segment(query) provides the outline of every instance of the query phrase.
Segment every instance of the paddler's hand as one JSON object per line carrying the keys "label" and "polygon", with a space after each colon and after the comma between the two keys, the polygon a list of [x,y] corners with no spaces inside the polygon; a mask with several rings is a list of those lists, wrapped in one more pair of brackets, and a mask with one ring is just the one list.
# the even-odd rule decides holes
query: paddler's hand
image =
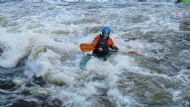
{"label": "paddler's hand", "polygon": [[100,51],[100,52],[104,50],[100,47],[99,49],[98,47],[98,51]]}
{"label": "paddler's hand", "polygon": [[117,52],[118,50],[119,49],[115,46],[114,50]]}

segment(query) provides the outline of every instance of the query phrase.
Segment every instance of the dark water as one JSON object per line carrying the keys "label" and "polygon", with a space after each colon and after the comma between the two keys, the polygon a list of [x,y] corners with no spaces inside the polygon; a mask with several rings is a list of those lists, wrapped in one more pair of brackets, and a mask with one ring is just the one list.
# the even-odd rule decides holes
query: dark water
{"label": "dark water", "polygon": [[[175,0],[159,0],[155,1],[151,0],[125,1],[93,2],[76,1],[72,2],[48,1],[42,1],[33,2],[27,1],[17,2],[1,1],[0,8],[0,56],[1,65],[0,70],[0,106],[5,107],[189,107],[190,105],[190,38],[190,25],[189,20],[190,12],[190,8],[188,4],[174,4]],[[93,35],[98,34],[101,27],[105,23],[111,26],[114,40],[121,50],[128,50],[135,49],[140,51],[141,55],[129,56],[125,54],[117,54],[106,61],[108,62],[102,62],[93,58],[86,70],[81,71],[78,66],[81,55],[77,45],[81,43],[90,41]],[[23,42],[27,39],[27,43]]]}

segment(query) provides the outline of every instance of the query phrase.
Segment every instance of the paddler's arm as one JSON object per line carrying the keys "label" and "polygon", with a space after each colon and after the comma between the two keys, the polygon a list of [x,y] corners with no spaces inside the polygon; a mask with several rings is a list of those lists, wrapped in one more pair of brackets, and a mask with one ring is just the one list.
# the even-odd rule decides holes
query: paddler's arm
{"label": "paddler's arm", "polygon": [[112,39],[110,37],[108,40],[108,44],[110,48],[116,51],[118,51],[118,47],[116,46],[115,45]]}
{"label": "paddler's arm", "polygon": [[97,45],[100,39],[100,35],[99,35],[97,36],[93,39],[93,40],[91,44],[92,45],[94,49],[92,50],[97,51],[102,51],[104,49],[100,48],[97,48]]}

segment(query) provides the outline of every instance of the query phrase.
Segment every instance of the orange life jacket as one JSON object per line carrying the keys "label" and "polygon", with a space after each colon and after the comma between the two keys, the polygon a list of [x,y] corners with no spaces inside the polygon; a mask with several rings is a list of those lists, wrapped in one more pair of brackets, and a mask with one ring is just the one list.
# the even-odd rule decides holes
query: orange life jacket
{"label": "orange life jacket", "polygon": [[101,42],[100,44],[101,40],[101,39],[105,39],[103,40],[107,43],[103,44],[108,46],[106,47],[109,47],[113,49],[114,47],[115,49],[115,46],[113,40],[109,37],[106,39],[102,38],[101,35],[102,34],[98,35],[94,38],[94,39],[91,44],[92,44],[93,48],[97,48],[101,47]]}

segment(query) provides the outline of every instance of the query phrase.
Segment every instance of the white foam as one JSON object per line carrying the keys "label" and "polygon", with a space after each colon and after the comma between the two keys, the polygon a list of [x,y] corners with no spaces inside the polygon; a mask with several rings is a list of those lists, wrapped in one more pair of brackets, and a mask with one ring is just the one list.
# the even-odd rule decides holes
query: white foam
{"label": "white foam", "polygon": [[[170,29],[176,30],[175,23],[164,23],[160,17],[155,17],[158,15],[153,8],[147,6],[143,7],[149,11],[144,13],[136,7],[116,8],[108,7],[104,8],[92,9],[77,5],[76,7],[72,5],[68,6],[70,4],[62,5],[52,5],[53,0],[49,0],[51,4],[42,4],[44,5],[33,4],[33,6],[28,5],[32,14],[29,12],[27,16],[22,16],[19,20],[12,19],[19,23],[16,30],[9,32],[12,27],[7,27],[0,29],[0,43],[5,47],[4,51],[0,57],[0,66],[2,67],[11,68],[16,66],[23,57],[28,56],[26,62],[25,74],[28,78],[30,80],[33,76],[40,77],[46,82],[48,86],[41,89],[38,87],[30,90],[34,93],[39,93],[50,94],[55,97],[60,99],[64,102],[65,106],[84,107],[88,107],[92,106],[102,93],[106,93],[108,99],[118,106],[132,106],[136,104],[135,98],[129,95],[122,95],[121,91],[118,87],[118,81],[121,81],[123,73],[131,73],[138,74],[142,76],[158,77],[170,80],[171,78],[164,74],[152,73],[147,69],[140,67],[132,57],[127,55],[127,50],[137,50],[141,52],[141,54],[147,57],[156,57],[147,52],[153,50],[157,50],[165,48],[162,44],[156,43],[148,43],[147,41],[137,40],[133,40],[126,42],[120,37],[120,34],[124,34],[133,30],[138,30],[139,26],[142,26],[142,31],[144,32],[158,28],[159,30]],[[79,48],[80,43],[90,43],[94,37],[100,33],[100,31],[87,31],[91,34],[85,34],[87,28],[94,28],[95,30],[102,27],[104,25],[110,25],[113,29],[113,33],[111,36],[119,48],[119,52],[111,56],[105,61],[93,57],[88,63],[84,71],[79,69],[79,62],[82,55]],[[145,15],[152,13],[153,16],[147,16],[152,20],[146,21],[143,23],[128,23],[124,21],[129,21],[132,15],[141,13]],[[22,80],[19,79],[14,82],[18,84],[23,84]],[[190,53],[185,51],[186,52],[180,54],[181,58],[186,53]],[[174,97],[180,95],[176,90],[176,95],[174,92]],[[34,10],[36,5],[40,10]],[[94,20],[92,21],[85,21],[89,18]],[[9,15],[5,12],[4,16],[9,17]],[[107,0],[95,0],[103,2]],[[10,7],[7,11],[12,12]],[[116,18],[119,20],[112,19],[112,17]],[[67,0],[71,2],[75,0]],[[163,7],[164,9],[168,9],[167,7]],[[177,101],[177,97],[173,99]],[[120,31],[121,28],[125,30]],[[128,12],[132,10],[132,13]],[[25,3],[30,3],[26,1]],[[40,91],[35,91],[39,89]],[[28,12],[23,10],[21,11]],[[167,19],[168,22],[170,19]]]}
{"label": "white foam", "polygon": [[4,33],[6,34],[2,34],[0,37],[5,48],[3,51],[2,55],[0,57],[0,66],[7,68],[10,68],[16,66],[21,58],[22,58],[28,54],[29,54],[29,48],[31,44],[30,45],[29,38],[25,37],[26,35],[16,33],[14,34]]}

